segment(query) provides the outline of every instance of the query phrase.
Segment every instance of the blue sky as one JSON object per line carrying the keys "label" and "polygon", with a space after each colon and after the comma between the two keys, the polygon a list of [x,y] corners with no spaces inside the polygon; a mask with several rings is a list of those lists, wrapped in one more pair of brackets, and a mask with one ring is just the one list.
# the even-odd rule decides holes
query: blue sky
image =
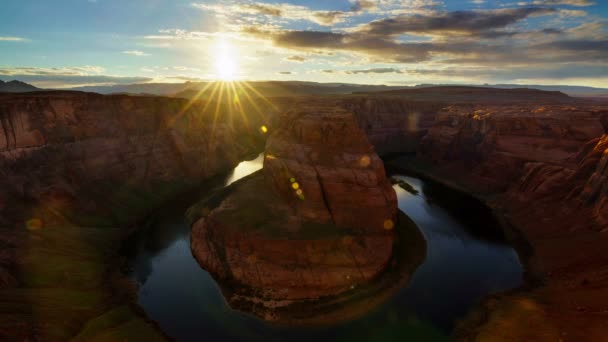
{"label": "blue sky", "polygon": [[0,80],[20,79],[43,87],[67,87],[83,85],[146,82],[182,82],[186,80],[241,79],[248,80],[295,80],[381,84],[468,83],[572,84],[608,87],[608,0],[340,0],[335,1],[273,0],[246,1],[164,0],[37,0],[3,0],[0,13]]}

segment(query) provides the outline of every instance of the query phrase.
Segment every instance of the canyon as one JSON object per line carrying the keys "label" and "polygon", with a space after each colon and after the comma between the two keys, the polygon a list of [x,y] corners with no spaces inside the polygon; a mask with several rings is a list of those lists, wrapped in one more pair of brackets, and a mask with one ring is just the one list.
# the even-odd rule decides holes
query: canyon
{"label": "canyon", "polygon": [[[353,259],[342,256],[346,249],[334,249],[335,243],[358,248],[356,255],[368,261],[360,282],[374,278],[387,266],[394,237],[385,224],[406,220],[398,216],[381,158],[385,157],[388,165],[441,183],[482,200],[505,222],[506,233],[519,244],[530,282],[526,288],[488,298],[456,329],[455,336],[464,340],[601,340],[608,313],[608,260],[603,251],[608,239],[608,106],[553,94],[519,93],[512,102],[484,94],[435,98],[433,93],[413,98],[395,94],[368,94],[273,99],[242,105],[157,97],[116,95],[110,96],[73,92],[43,92],[31,94],[0,94],[0,189],[0,223],[3,248],[0,264],[0,302],[15,311],[1,317],[0,336],[7,340],[39,339],[52,340],[121,337],[134,331],[152,340],[164,337],[130,305],[132,294],[116,268],[116,244],[128,234],[133,220],[141,219],[168,200],[235,166],[240,160],[266,149],[265,170],[233,185],[231,192],[202,202],[192,217],[194,235],[210,241],[222,231],[222,247],[193,242],[194,256],[220,278],[228,269],[241,284],[257,277],[246,277],[253,264],[261,264],[276,276],[263,286],[282,288],[298,273],[279,272],[258,260],[271,259],[277,252],[298,250],[291,239],[275,251],[258,236],[241,236],[238,229],[226,228],[225,217],[251,223],[249,215],[235,219],[234,209],[257,202],[249,214],[264,222],[264,211],[280,212],[293,236],[310,231],[300,218],[311,220],[325,233],[339,232],[325,243],[298,242],[353,266]],[[340,294],[350,284],[345,275],[325,264],[319,274],[341,274],[318,293],[313,278],[301,281],[299,290],[273,298],[294,300]],[[224,247],[236,254],[247,249],[247,257],[231,257],[229,266],[219,264],[214,256]],[[339,227],[357,228],[358,237],[349,238]],[[360,206],[368,208],[361,216],[344,215]],[[48,260],[55,260],[60,267],[46,268]],[[370,249],[356,247],[360,237]],[[54,304],[69,295],[76,300]]]}

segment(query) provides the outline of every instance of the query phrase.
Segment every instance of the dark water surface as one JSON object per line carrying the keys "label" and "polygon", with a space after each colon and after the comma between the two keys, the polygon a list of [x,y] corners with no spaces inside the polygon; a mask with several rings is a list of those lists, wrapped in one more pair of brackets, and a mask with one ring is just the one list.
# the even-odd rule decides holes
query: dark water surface
{"label": "dark water surface", "polygon": [[[493,220],[488,209],[469,199],[456,195],[448,190],[412,177],[393,175],[412,185],[419,193],[413,196],[395,184],[400,209],[416,223],[427,241],[426,259],[411,277],[409,284],[400,290],[387,302],[372,310],[362,318],[332,326],[315,328],[293,328],[273,326],[256,318],[229,308],[218,286],[209,274],[200,267],[192,256],[189,245],[190,229],[183,218],[188,203],[170,208],[157,219],[131,239],[125,247],[131,276],[140,284],[139,302],[149,317],[157,322],[166,334],[180,341],[388,341],[408,339],[417,340],[438,340],[447,339],[456,320],[463,317],[472,306],[485,295],[516,287],[521,284],[523,272],[516,251],[503,240],[497,223]],[[226,184],[235,181],[261,168],[262,156],[253,161],[243,162],[226,180]]]}

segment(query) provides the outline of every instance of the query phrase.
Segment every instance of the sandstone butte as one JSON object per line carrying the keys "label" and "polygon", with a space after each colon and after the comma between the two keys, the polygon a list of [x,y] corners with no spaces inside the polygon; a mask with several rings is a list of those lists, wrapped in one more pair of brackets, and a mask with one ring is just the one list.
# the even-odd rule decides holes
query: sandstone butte
{"label": "sandstone butte", "polygon": [[[392,257],[397,219],[397,197],[386,175],[383,164],[352,113],[336,107],[309,107],[284,113],[280,118],[278,127],[267,141],[263,171],[235,184],[215,209],[204,203],[196,207],[195,211],[210,212],[194,222],[191,243],[193,254],[203,268],[212,273],[219,283],[230,288],[227,295],[230,303],[238,308],[248,301],[258,303],[255,313],[269,320],[294,321],[293,316],[300,316],[304,322],[306,308],[300,304],[327,300],[366,285],[374,280],[388,267]],[[316,314],[309,312],[310,318],[318,318]]]}

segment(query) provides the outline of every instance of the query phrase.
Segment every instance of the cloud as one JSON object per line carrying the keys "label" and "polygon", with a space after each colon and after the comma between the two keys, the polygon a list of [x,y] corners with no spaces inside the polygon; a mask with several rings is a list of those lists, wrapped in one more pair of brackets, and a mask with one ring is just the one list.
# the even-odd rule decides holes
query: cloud
{"label": "cloud", "polygon": [[85,66],[81,67],[51,68],[18,67],[12,68],[0,68],[0,78],[11,79],[16,79],[43,88],[59,88],[74,87],[88,85],[107,85],[122,84],[143,83],[152,81],[152,78],[142,77],[128,77],[105,75],[101,74],[105,71],[102,67],[94,66]]}
{"label": "cloud", "polygon": [[[377,20],[339,31],[285,29],[275,26],[241,26],[240,33],[258,40],[271,41],[274,47],[311,54],[319,54],[327,52],[353,54],[366,58],[366,63],[412,63],[431,62],[442,65],[460,64],[481,66],[518,65],[542,65],[548,63],[595,63],[606,62],[603,40],[608,40],[604,21],[591,22],[565,29],[560,28],[560,9],[541,7],[525,7],[488,10],[437,12],[430,14],[400,15]],[[542,16],[551,16],[555,19],[547,22],[557,27],[552,27],[542,24],[528,25],[525,19]],[[426,36],[430,37],[421,39],[411,36]],[[577,47],[582,53],[576,54]],[[577,46],[573,41],[581,41]]]}
{"label": "cloud", "polygon": [[279,74],[284,75],[289,75],[293,74],[292,72],[288,71],[283,71],[279,72]]}
{"label": "cloud", "polygon": [[160,34],[152,35],[148,35],[144,36],[144,39],[149,40],[165,40],[172,41],[203,40],[207,40],[211,38],[216,35],[214,33],[195,31],[188,31],[180,29],[164,29],[157,32]]}
{"label": "cloud", "polygon": [[481,35],[481,33],[504,28],[529,17],[554,14],[558,12],[556,9],[536,7],[523,8],[470,11],[460,11],[446,12],[429,15],[405,15],[377,20],[360,26],[355,29],[356,32],[382,36],[392,36],[402,34],[452,34]]}
{"label": "cloud", "polygon": [[122,51],[123,54],[131,55],[140,57],[145,56],[149,56],[149,54],[142,51],[136,50],[129,50],[125,51]]}
{"label": "cloud", "polygon": [[289,56],[285,58],[287,61],[300,63],[304,62],[309,59],[305,57],[297,55],[292,55],[294,56]]}
{"label": "cloud", "polygon": [[371,56],[380,61],[408,63],[424,61],[431,59],[431,52],[439,53],[443,52],[464,54],[476,51],[481,52],[486,48],[475,42],[449,42],[433,43],[421,42],[410,43],[400,42],[384,37],[355,33],[340,33],[321,31],[262,31],[255,27],[244,28],[243,33],[254,36],[259,39],[270,39],[274,45],[279,47],[316,53],[320,51],[345,51],[358,53]]}
{"label": "cloud", "polygon": [[18,42],[23,42],[28,40],[26,39],[21,37],[7,36],[0,36],[0,43],[1,41]]}
{"label": "cloud", "polygon": [[550,6],[565,5],[583,7],[587,6],[591,6],[595,4],[593,1],[589,0],[536,0],[532,1],[532,5]]}
{"label": "cloud", "polygon": [[404,73],[401,70],[393,68],[371,68],[373,69],[359,70],[353,70],[345,71],[346,74],[380,74],[391,73],[400,74]]}
{"label": "cloud", "polygon": [[378,3],[377,1],[367,0],[355,0],[357,1],[353,1],[353,4],[351,8],[351,11],[355,12],[368,11],[373,11],[378,9]]}
{"label": "cloud", "polygon": [[233,17],[237,18],[242,15],[278,17],[282,19],[293,20],[303,20],[310,21],[323,26],[330,26],[344,21],[346,17],[350,16],[353,13],[342,11],[326,11],[312,10],[308,7],[284,3],[274,4],[259,2],[251,2],[243,3],[235,1],[225,4],[211,4],[194,3],[193,6],[199,9],[212,12],[224,17]]}
{"label": "cloud", "polygon": [[560,66],[550,65],[549,66],[539,67],[499,68],[469,67],[455,67],[440,69],[409,69],[403,70],[403,73],[411,76],[423,78],[443,79],[448,80],[454,78],[488,80],[500,80],[507,81],[544,78],[542,79],[558,79],[581,78],[604,77],[608,76],[608,69],[600,65],[593,66],[583,65],[572,65],[568,68],[561,68]]}

